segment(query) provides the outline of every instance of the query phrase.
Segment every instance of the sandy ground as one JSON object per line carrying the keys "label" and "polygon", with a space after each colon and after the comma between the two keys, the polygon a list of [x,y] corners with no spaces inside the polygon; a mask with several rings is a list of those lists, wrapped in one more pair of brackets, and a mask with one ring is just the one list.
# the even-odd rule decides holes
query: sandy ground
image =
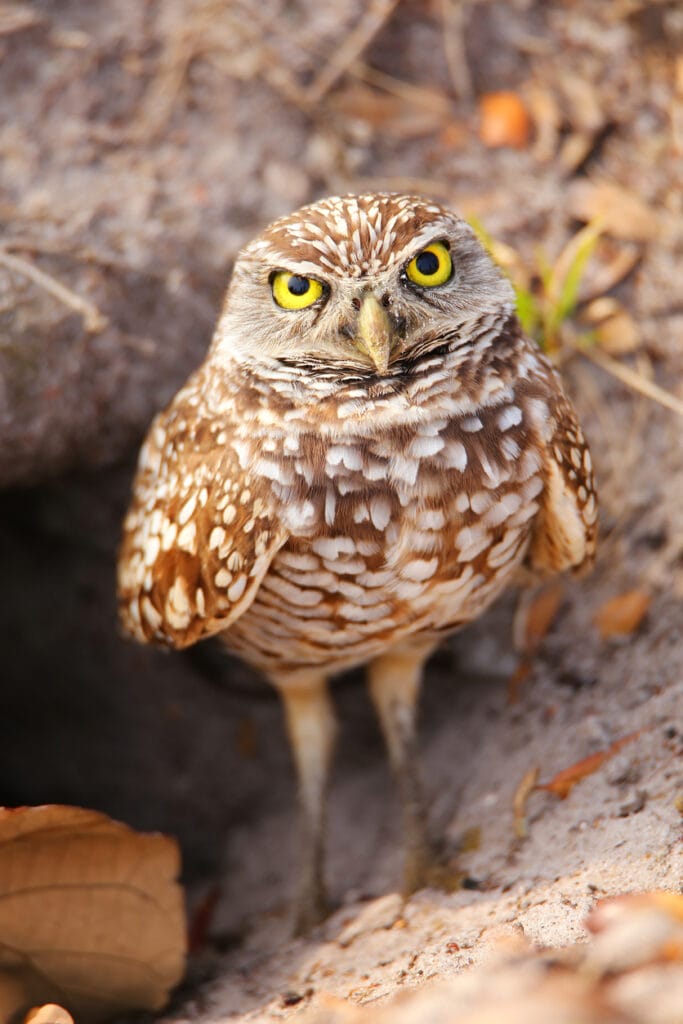
{"label": "sandy ground", "polygon": [[[451,38],[448,67],[440,5],[375,4],[377,35],[362,48],[362,67],[347,59],[360,7],[294,4],[289,22],[275,0],[261,8],[262,27],[245,41],[234,26],[249,25],[236,4],[170,2],[156,9],[121,0],[106,7],[72,0],[61,5],[25,4],[25,28],[0,20],[0,218],[0,386],[0,558],[9,587],[1,624],[5,660],[0,698],[0,799],[9,805],[58,801],[96,807],[136,825],[177,834],[183,847],[191,917],[207,894],[218,894],[210,927],[165,1021],[255,1020],[318,1012],[326,995],[367,1003],[484,962],[501,931],[555,948],[582,938],[585,913],[603,894],[681,886],[683,623],[683,450],[680,415],[625,386],[583,356],[570,359],[563,372],[592,446],[601,496],[601,549],[593,575],[566,584],[561,607],[512,703],[509,682],[520,659],[512,643],[513,594],[440,652],[429,666],[420,727],[431,823],[469,887],[447,894],[425,890],[404,903],[396,893],[401,868],[396,799],[360,674],[338,681],[339,745],[330,800],[329,879],[339,910],[308,940],[290,940],[289,906],[296,875],[296,797],[278,705],[266,686],[210,646],[173,657],[127,645],[117,635],[113,595],[115,550],[137,444],[153,413],[202,357],[234,252],[269,219],[321,194],[372,187],[418,189],[478,218],[530,266],[539,245],[552,259],[580,224],[582,187],[609,180],[645,204],[645,216],[616,212],[601,261],[632,250],[634,267],[610,292],[630,316],[639,343],[620,363],[683,399],[683,312],[679,284],[682,248],[680,12],[676,4],[583,0],[575,4],[475,3],[464,5],[465,32]],[[525,148],[487,149],[477,137],[477,97],[499,88],[515,89],[535,112],[536,128]],[[516,837],[512,799],[526,773],[537,766],[541,781],[632,734],[632,740],[562,799],[538,790],[528,798],[528,837]],[[641,626],[620,639],[602,640],[593,619],[607,601],[634,588],[651,599]],[[4,252],[20,256],[86,299],[109,323],[93,333],[79,312],[1,260]],[[335,83],[320,81],[335,66],[335,53],[348,60]],[[368,83],[368,69],[390,76],[388,91]],[[463,43],[469,76],[453,55]]]}

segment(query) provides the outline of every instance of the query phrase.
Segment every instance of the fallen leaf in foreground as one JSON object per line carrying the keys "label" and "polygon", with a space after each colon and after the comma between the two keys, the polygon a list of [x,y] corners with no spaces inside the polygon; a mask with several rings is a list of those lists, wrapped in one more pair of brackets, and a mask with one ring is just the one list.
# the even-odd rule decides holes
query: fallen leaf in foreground
{"label": "fallen leaf in foreground", "polygon": [[598,611],[594,617],[594,621],[603,639],[631,634],[638,628],[646,614],[651,603],[651,596],[645,592],[636,589],[620,594],[606,602]]}
{"label": "fallen leaf in foreground", "polygon": [[79,1024],[89,1024],[131,1009],[161,1009],[169,991],[182,977],[185,951],[185,926],[182,893],[176,879],[180,865],[176,841],[158,834],[141,834],[96,812],[73,807],[52,805],[0,811],[0,1020],[7,1021],[17,1011],[51,1001],[67,1008]]}
{"label": "fallen leaf in foreground", "polygon": [[595,772],[607,761],[626,745],[634,740],[640,732],[634,732],[617,740],[606,749],[588,756],[556,774],[549,782],[537,784],[536,789],[550,792],[562,799],[566,798],[577,783]]}

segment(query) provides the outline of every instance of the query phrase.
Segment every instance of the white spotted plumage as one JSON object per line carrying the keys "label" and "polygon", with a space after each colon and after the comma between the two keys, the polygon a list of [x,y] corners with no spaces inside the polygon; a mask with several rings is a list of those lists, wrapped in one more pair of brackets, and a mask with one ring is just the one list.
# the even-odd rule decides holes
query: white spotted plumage
{"label": "white spotted plumage", "polygon": [[[556,372],[519,329],[511,289],[466,224],[448,210],[414,196],[376,194],[330,198],[275,222],[241,252],[207,359],[152,426],[142,451],[119,562],[121,621],[135,638],[181,647],[213,634],[272,679],[286,696],[355,664],[381,665],[388,651],[423,660],[438,640],[480,614],[506,586],[523,560],[544,572],[575,568],[593,559],[597,512],[590,454]],[[448,249],[453,273],[438,288],[416,288],[407,278],[408,261],[434,242]],[[281,271],[314,278],[323,286],[320,300],[295,311],[280,308],[271,295],[271,277]],[[359,309],[370,304],[386,352],[381,368],[368,346]],[[300,750],[298,764],[308,793],[307,758]],[[288,719],[296,751],[300,742],[292,709]]]}

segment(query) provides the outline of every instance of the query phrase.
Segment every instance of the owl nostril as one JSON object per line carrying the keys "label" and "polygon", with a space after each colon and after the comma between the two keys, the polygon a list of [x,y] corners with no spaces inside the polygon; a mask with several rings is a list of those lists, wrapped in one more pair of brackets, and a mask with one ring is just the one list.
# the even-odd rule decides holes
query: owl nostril
{"label": "owl nostril", "polygon": [[361,300],[357,297],[356,297],[352,299],[352,305],[355,310],[360,310],[361,304]]}
{"label": "owl nostril", "polygon": [[389,293],[385,293],[382,297],[381,302],[382,306],[387,310],[391,305],[391,298]]}

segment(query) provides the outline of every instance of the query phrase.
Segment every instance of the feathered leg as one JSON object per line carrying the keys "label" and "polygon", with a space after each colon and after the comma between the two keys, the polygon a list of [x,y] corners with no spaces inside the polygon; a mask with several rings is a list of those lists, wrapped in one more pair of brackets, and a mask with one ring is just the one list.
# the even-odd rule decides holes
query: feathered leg
{"label": "feathered leg", "polygon": [[426,816],[418,768],[416,726],[416,714],[423,667],[435,645],[408,641],[371,661],[368,671],[370,693],[377,711],[387,746],[390,762],[397,781],[402,811],[405,848],[404,887],[407,894],[429,884],[436,859],[428,839]]}
{"label": "feathered leg", "polygon": [[296,910],[295,934],[302,934],[325,918],[328,908],[324,879],[324,840],[326,789],[335,735],[335,719],[325,676],[317,673],[291,673],[278,676],[272,680],[280,692],[284,705],[287,729],[297,772],[302,828],[302,848],[299,891]]}

